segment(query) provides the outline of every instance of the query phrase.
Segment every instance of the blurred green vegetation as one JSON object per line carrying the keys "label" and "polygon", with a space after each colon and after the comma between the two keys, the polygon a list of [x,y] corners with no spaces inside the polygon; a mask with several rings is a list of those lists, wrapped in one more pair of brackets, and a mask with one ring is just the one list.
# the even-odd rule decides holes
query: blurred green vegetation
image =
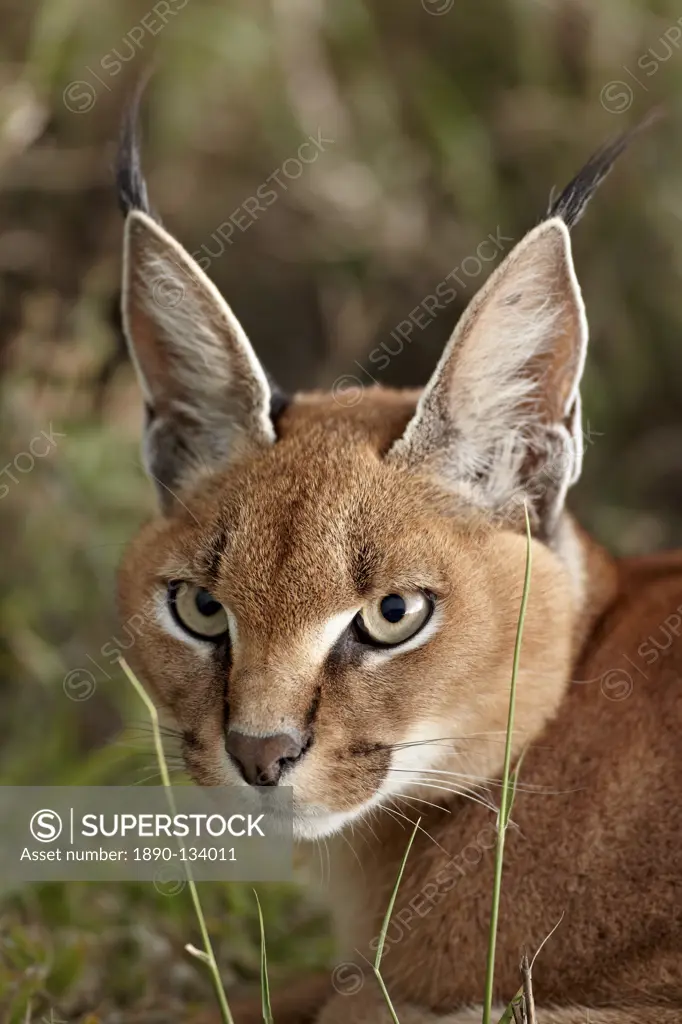
{"label": "blurred green vegetation", "polygon": [[[332,384],[344,372],[398,386],[425,382],[457,317],[489,269],[467,278],[455,301],[420,327],[381,373],[367,355],[382,341],[396,348],[395,329],[491,232],[518,239],[544,212],[551,190],[565,183],[599,144],[661,102],[669,115],[626,153],[575,232],[576,261],[593,335],[584,395],[591,436],[584,475],[571,500],[582,521],[615,552],[637,552],[682,542],[682,230],[682,142],[677,97],[682,85],[680,6],[672,2],[545,0],[337,0],[170,0],[165,5],[115,0],[0,0],[3,30],[0,51],[0,469],[0,526],[2,541],[0,604],[0,782],[140,782],[150,773],[151,741],[133,722],[141,717],[121,675],[101,653],[116,632],[114,577],[122,547],[153,506],[137,453],[141,403],[122,346],[117,313],[121,226],[110,179],[120,112],[139,73],[154,60],[158,66],[144,105],[145,162],[153,202],[167,225],[193,253],[213,252],[208,271],[232,304],[269,369],[287,390]],[[6,1021],[75,1020],[182,1020],[183,1005],[210,1000],[208,979],[182,948],[197,937],[187,893],[168,899],[147,886],[27,888],[0,902],[0,1013]],[[288,888],[261,887],[273,975],[323,960],[329,951],[319,911]],[[202,886],[225,980],[258,976],[258,930],[249,887]],[[299,175],[291,163],[303,142],[320,134],[328,141]],[[269,184],[277,198],[250,215],[248,200]]]}

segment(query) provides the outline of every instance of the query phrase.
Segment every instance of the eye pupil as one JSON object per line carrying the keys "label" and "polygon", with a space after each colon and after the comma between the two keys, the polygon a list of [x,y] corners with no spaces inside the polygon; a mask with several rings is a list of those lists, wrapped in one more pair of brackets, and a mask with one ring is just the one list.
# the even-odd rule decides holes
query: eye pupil
{"label": "eye pupil", "polygon": [[195,604],[197,609],[202,616],[211,617],[219,613],[223,606],[207,591],[202,589],[198,589],[195,596]]}
{"label": "eye pupil", "polygon": [[399,595],[391,594],[383,598],[380,604],[381,614],[389,623],[397,623],[403,618],[407,610],[404,598]]}

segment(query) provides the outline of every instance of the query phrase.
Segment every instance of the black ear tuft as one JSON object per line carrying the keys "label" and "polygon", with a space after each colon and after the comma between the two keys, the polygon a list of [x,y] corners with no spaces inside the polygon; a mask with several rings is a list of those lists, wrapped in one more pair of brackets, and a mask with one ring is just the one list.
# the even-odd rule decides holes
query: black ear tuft
{"label": "black ear tuft", "polygon": [[570,229],[579,221],[591,197],[610,171],[616,160],[639,133],[661,118],[663,113],[661,109],[655,109],[636,125],[603,146],[595,153],[555,200],[550,203],[547,218],[560,217]]}
{"label": "black ear tuft", "polygon": [[158,220],[150,207],[146,185],[141,166],[138,133],[138,121],[140,102],[151,72],[147,72],[139,81],[124,113],[121,126],[116,166],[116,180],[119,205],[125,217],[133,210],[139,210]]}

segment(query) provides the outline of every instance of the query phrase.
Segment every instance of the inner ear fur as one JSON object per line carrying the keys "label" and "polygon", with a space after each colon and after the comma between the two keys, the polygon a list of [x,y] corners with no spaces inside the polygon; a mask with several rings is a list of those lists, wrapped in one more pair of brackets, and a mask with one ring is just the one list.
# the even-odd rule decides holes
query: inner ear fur
{"label": "inner ear fur", "polygon": [[147,471],[156,484],[163,509],[172,508],[178,491],[195,482],[202,474],[223,467],[232,459],[274,442],[275,433],[270,413],[273,397],[269,382],[241,325],[210,279],[177,241],[144,211],[134,210],[127,215],[125,230],[123,290],[123,322],[128,345],[143,391],[147,414],[143,451]]}
{"label": "inner ear fur", "polygon": [[415,415],[387,455],[390,462],[436,474],[450,487],[464,489],[480,506],[513,519],[526,500],[539,530],[550,533],[562,508],[566,490],[579,476],[582,454],[579,384],[584,364],[587,341],[587,326],[582,298],[573,267],[569,233],[564,221],[555,216],[536,227],[515,247],[466,309],[419,401]]}

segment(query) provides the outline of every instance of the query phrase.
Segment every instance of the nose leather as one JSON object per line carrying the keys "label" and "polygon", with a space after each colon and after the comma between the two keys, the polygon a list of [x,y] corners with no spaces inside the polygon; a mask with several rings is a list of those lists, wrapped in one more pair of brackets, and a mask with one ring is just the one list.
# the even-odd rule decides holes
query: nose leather
{"label": "nose leather", "polygon": [[262,737],[248,735],[235,731],[227,731],[225,746],[227,751],[247,783],[254,786],[277,786],[285,767],[299,759],[303,749],[302,741],[289,734],[285,733]]}

